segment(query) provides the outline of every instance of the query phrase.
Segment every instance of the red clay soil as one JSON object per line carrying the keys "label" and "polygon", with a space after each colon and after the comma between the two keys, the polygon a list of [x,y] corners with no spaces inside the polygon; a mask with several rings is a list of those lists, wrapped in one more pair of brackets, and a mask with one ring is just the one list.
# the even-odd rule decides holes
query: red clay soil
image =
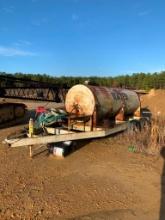
{"label": "red clay soil", "polygon": [[144,107],[148,107],[151,111],[154,116],[158,116],[157,115],[165,117],[165,90],[156,90],[152,89],[149,93],[150,94],[144,95],[143,95],[141,99],[142,101],[142,106]]}

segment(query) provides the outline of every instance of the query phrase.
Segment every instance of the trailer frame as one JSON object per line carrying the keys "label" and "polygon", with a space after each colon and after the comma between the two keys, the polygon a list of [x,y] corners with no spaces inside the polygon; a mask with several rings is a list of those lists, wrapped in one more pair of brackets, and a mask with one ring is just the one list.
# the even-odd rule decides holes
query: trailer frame
{"label": "trailer frame", "polygon": [[[95,128],[95,130],[91,131],[72,131],[61,128],[45,128],[49,130],[48,131],[49,135],[42,136],[36,136],[23,138],[17,137],[19,138],[6,138],[5,141],[11,148],[24,147],[29,147],[29,155],[32,159],[33,155],[33,150],[37,144],[37,146],[40,145],[43,149],[43,145],[45,145],[53,143],[58,143],[68,141],[72,141],[88,139],[92,139],[101,138],[124,131],[127,129],[130,122],[126,121],[115,125],[113,128],[109,128],[105,129],[100,127],[101,128]],[[50,133],[56,133],[54,134],[50,134]]]}

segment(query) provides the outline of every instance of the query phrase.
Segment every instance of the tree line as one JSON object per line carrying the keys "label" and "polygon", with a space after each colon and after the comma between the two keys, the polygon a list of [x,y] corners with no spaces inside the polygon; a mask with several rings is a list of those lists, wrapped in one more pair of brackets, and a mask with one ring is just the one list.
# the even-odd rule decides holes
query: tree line
{"label": "tree line", "polygon": [[60,76],[62,77],[51,76],[47,74],[33,74],[17,73],[11,74],[4,72],[0,72],[0,76],[7,76],[19,78],[27,80],[33,80],[41,82],[54,84],[63,85],[70,87],[76,84],[83,83],[88,80],[89,84],[102,86],[115,87],[127,88],[138,89],[143,89],[148,90],[153,88],[156,89],[165,89],[165,71],[161,71],[163,72],[147,73],[135,73],[130,75],[126,75],[114,76],[115,77],[110,76],[104,77],[92,76],[86,77],[88,76]]}

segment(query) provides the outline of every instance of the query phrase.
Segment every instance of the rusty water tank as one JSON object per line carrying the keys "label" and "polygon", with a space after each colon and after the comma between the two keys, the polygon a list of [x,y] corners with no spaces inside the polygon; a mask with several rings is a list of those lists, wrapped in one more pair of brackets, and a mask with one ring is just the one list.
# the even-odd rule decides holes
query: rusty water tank
{"label": "rusty water tank", "polygon": [[92,115],[96,108],[97,118],[102,119],[112,117],[116,115],[120,110],[123,106],[125,115],[132,114],[137,110],[140,105],[140,101],[138,96],[137,93],[131,90],[114,88],[111,88],[99,86],[95,86],[78,84],[70,88],[66,96],[65,104],[66,110],[69,113],[74,113],[80,115],[86,115],[84,116]]}

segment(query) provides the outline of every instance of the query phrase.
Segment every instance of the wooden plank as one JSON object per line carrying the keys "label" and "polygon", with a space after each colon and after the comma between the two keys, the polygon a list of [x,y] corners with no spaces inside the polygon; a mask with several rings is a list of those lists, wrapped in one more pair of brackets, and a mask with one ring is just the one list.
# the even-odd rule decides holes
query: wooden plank
{"label": "wooden plank", "polygon": [[65,134],[75,133],[75,132],[62,129],[58,128],[46,127],[45,128],[48,134],[52,134],[55,135],[55,134],[57,135],[62,134],[60,135]]}
{"label": "wooden plank", "polygon": [[24,138],[17,140],[11,144],[11,147],[17,147],[34,145],[43,144],[54,143],[66,141],[76,140],[89,139],[96,138],[105,137],[112,134],[122,131],[126,130],[128,126],[128,123],[126,122],[113,128],[105,130],[99,131],[84,132],[76,133],[65,134],[57,135],[53,135],[31,138]]}

